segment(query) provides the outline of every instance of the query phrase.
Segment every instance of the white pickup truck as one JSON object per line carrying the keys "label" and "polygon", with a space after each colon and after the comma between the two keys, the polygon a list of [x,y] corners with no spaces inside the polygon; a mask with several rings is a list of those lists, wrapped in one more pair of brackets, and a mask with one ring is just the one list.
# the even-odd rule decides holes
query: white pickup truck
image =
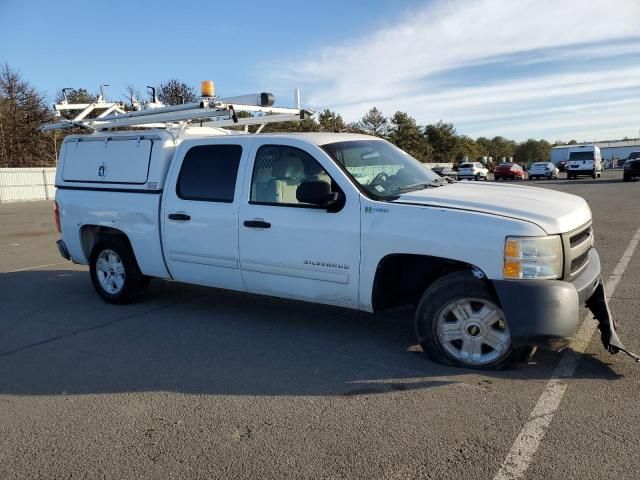
{"label": "white pickup truck", "polygon": [[[218,128],[190,127],[178,134],[167,129],[108,132],[67,136],[62,147],[57,170],[56,214],[61,234],[58,247],[64,257],[80,264],[89,264],[92,283],[104,301],[121,304],[136,300],[144,291],[151,277],[351,308],[372,312],[404,304],[416,305],[415,321],[417,338],[426,354],[438,362],[476,368],[499,368],[527,357],[535,346],[563,348],[577,330],[580,305],[589,299],[606,305],[600,279],[600,261],[594,246],[591,212],[583,198],[546,189],[488,183],[456,183],[442,179],[412,157],[382,139],[356,134],[222,134]],[[603,324],[607,339],[616,332],[608,318]]]}

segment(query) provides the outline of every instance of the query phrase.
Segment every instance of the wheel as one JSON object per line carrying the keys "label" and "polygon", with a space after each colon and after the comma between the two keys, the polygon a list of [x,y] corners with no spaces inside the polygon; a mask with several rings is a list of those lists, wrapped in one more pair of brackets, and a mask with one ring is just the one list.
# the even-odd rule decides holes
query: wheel
{"label": "wheel", "polygon": [[529,358],[535,349],[531,347],[514,347],[511,343],[510,334],[498,302],[482,280],[476,278],[469,272],[454,272],[443,277],[432,284],[424,293],[417,308],[415,322],[416,334],[424,352],[430,359],[442,364],[480,369],[500,369],[517,362],[521,362]]}
{"label": "wheel", "polygon": [[133,302],[143,294],[149,282],[149,278],[144,276],[140,271],[131,248],[125,240],[117,237],[103,239],[98,242],[92,252],[90,260],[90,274],[93,285],[97,292],[106,302],[116,304],[125,304]]}
{"label": "wheel", "polygon": [[480,175],[479,173],[475,175],[475,180],[478,181],[480,180]]}
{"label": "wheel", "polygon": [[632,180],[632,176],[627,174],[623,174],[623,181],[628,182],[630,182]]}
{"label": "wheel", "polygon": [[496,176],[494,173],[494,180],[497,181],[501,180],[501,177],[500,176]]}

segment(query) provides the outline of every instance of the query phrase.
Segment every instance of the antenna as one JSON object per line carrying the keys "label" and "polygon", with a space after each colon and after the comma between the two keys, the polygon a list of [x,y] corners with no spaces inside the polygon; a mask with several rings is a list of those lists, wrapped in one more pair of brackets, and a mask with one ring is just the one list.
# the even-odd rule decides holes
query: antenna
{"label": "antenna", "polygon": [[147,86],[147,90],[148,88],[151,92],[152,99],[152,103],[157,103],[156,90],[156,88],[152,86]]}
{"label": "antenna", "polygon": [[294,91],[294,103],[296,106],[296,108],[300,109],[300,89],[298,88],[297,87]]}
{"label": "antenna", "polygon": [[66,87],[61,90],[63,94],[64,99],[62,103],[67,104],[68,104],[67,90],[68,91],[70,91],[74,89],[70,87]]}
{"label": "antenna", "polygon": [[104,94],[104,87],[106,87],[111,86],[108,84],[101,84],[100,87],[100,96],[98,100],[99,103],[104,102],[106,102],[106,98]]}

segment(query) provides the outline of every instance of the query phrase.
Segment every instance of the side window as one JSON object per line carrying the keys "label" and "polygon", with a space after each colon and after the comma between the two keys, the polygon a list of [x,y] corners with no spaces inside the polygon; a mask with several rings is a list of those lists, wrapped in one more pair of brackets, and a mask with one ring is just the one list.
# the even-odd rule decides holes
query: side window
{"label": "side window", "polygon": [[237,176],[242,151],[242,147],[238,145],[203,145],[192,147],[186,154],[182,164],[175,191],[180,199],[190,200],[233,203]]}
{"label": "side window", "polygon": [[280,145],[266,145],[259,148],[256,157],[253,170],[250,199],[251,203],[263,204],[311,206],[310,204],[299,202],[296,194],[298,187],[303,181],[316,180],[321,180],[331,184],[331,192],[340,190],[321,165],[309,154],[298,148]]}

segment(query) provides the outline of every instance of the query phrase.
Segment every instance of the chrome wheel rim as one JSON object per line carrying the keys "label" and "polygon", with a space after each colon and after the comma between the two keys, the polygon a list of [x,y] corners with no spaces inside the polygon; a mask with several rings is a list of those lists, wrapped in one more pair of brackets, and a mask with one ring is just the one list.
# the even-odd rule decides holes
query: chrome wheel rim
{"label": "chrome wheel rim", "polygon": [[454,300],[443,306],[437,316],[436,333],[439,343],[448,354],[461,363],[476,365],[484,365],[494,363],[500,360],[508,353],[510,346],[510,336],[502,310],[493,303],[485,299],[475,298],[464,298]]}
{"label": "chrome wheel rim", "polygon": [[117,294],[122,290],[125,280],[125,270],[121,259],[115,251],[108,249],[101,251],[96,262],[96,275],[101,288],[110,294]]}

